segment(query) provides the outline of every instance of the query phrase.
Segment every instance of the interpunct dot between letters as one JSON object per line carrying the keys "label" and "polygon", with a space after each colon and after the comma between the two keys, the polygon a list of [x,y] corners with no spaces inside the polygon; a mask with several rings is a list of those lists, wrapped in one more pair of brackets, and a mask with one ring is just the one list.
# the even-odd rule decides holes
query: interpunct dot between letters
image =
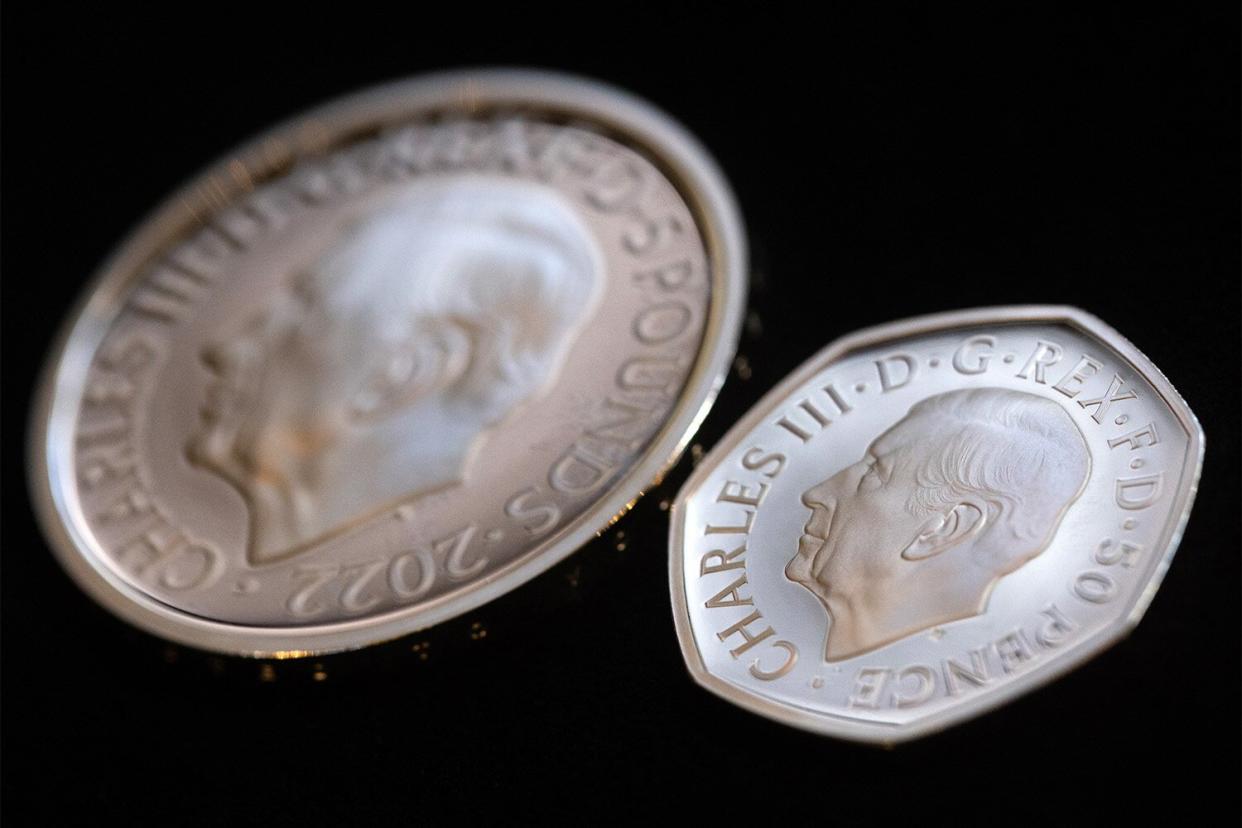
{"label": "interpunct dot between letters", "polygon": [[[1157,586],[1172,547],[1162,528],[1185,519],[1196,479],[1201,433],[1189,409],[1138,351],[1097,320],[1075,309],[1021,307],[938,315],[863,331],[829,346],[747,414],[751,430],[735,430],[700,462],[676,499],[671,586],[683,653],[697,681],[720,695],[773,718],[830,735],[888,742],[917,736],[973,716],[1040,683],[1056,667],[1083,661],[1133,627],[1135,603]],[[857,376],[872,369],[873,394],[848,400],[831,393],[833,377]],[[1082,541],[1115,521],[1120,509],[1125,539],[1107,538],[1084,550]],[[1118,436],[1108,422],[1143,422],[1141,429]],[[1159,444],[1160,456],[1137,456],[1140,449]],[[996,351],[1002,335],[1018,353]],[[860,395],[868,384],[860,379],[849,386]]]}

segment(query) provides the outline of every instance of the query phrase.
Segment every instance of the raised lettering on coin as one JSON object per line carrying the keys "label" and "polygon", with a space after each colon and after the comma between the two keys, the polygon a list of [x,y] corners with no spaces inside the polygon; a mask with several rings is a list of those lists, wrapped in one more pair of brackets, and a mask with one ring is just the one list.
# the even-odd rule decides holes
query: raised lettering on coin
{"label": "raised lettering on coin", "polygon": [[805,728],[846,738],[890,742],[917,736],[976,714],[1060,674],[1126,632],[1142,613],[1176,548],[1199,474],[1203,437],[1194,416],[1159,372],[1128,342],[1097,319],[1069,308],[1019,307],[925,317],[855,334],[829,347],[771,393],[698,466],[672,508],[672,594],[683,652],[694,677],[710,690],[759,713]]}
{"label": "raised lettering on coin", "polygon": [[743,238],[731,198],[713,164],[678,127],[637,99],[588,82],[538,73],[474,72],[404,82],[334,102],[264,136],[194,183],[122,247],[52,362],[36,418],[34,487],[49,537],[70,573],[108,607],[148,629],[196,646],[244,654],[321,652],[393,637],[468,610],[533,576],[581,545],[625,510],[674,458],[729,366],[740,320],[745,274]]}

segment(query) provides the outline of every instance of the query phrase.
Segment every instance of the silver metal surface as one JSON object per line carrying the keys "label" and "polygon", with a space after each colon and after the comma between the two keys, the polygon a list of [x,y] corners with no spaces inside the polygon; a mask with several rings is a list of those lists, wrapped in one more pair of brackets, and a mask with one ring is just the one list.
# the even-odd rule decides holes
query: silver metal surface
{"label": "silver metal surface", "polygon": [[682,451],[716,394],[734,350],[745,292],[745,242],[731,194],[709,157],[682,129],[641,101],[593,82],[544,73],[481,70],[432,76],[375,88],[337,101],[271,130],[220,161],[156,211],[106,263],[76,310],[48,363],[31,428],[31,482],[45,531],[65,569],[97,600],[133,624],[185,644],[231,653],[286,656],[353,648],[419,629],[480,605],[552,566],[621,515]]}
{"label": "silver metal surface", "polygon": [[672,507],[670,576],[675,619],[684,656],[695,680],[715,693],[754,712],[803,728],[848,739],[890,743],[922,735],[988,710],[1063,673],[1113,643],[1139,621],[1170,562],[1189,512],[1202,463],[1203,433],[1190,410],[1160,372],[1116,331],[1079,309],[1034,306],[975,310],[922,317],[855,333],[827,347],[763,399],[699,465]]}

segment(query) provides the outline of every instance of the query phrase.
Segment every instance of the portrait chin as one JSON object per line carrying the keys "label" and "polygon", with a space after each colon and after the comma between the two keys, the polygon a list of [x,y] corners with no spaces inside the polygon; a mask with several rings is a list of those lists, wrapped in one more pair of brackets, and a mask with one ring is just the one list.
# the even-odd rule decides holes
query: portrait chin
{"label": "portrait chin", "polygon": [[343,227],[314,259],[291,274],[268,302],[234,329],[219,331],[201,357],[212,377],[198,433],[186,444],[186,459],[237,489],[250,511],[248,558],[253,565],[288,558],[387,510],[463,481],[473,447],[522,403],[538,397],[558,374],[574,338],[596,306],[603,270],[592,234],[560,196],[539,185],[490,176],[466,175],[414,184],[406,192]]}

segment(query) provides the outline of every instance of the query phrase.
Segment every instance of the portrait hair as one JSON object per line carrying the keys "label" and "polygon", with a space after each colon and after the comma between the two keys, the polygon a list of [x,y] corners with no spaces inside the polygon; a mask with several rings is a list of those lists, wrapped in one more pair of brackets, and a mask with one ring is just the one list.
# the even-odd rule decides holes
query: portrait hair
{"label": "portrait hair", "polygon": [[551,384],[602,293],[603,265],[593,234],[566,201],[549,187],[494,175],[458,175],[424,179],[379,205],[372,204],[345,221],[263,306],[203,353],[229,403],[209,419],[188,450],[191,461],[228,479],[249,503],[251,515],[250,558],[268,560],[300,550],[369,516],[464,480],[468,458],[481,436]]}
{"label": "portrait hair", "polygon": [[907,508],[918,517],[940,513],[972,495],[993,505],[999,513],[1001,535],[978,551],[990,559],[981,561],[1003,574],[1016,569],[1044,548],[1058,525],[1063,512],[1084,488],[1090,469],[1090,457],[1084,437],[1068,412],[1054,402],[1027,392],[990,388],[948,392],[924,399],[913,406],[904,421],[918,432],[918,440],[930,446],[930,455],[915,471],[916,486]]}
{"label": "portrait hair", "polygon": [[322,308],[326,335],[343,326],[356,325],[372,337],[375,347],[362,368],[368,386],[354,410],[361,417],[381,415],[432,390],[445,391],[460,404],[490,411],[507,406],[530,394],[552,374],[567,349],[570,329],[581,320],[596,290],[601,268],[589,231],[566,205],[544,188],[527,183],[487,177],[458,176],[443,182],[425,182],[414,192],[364,216],[298,277],[299,289],[308,291]]}

